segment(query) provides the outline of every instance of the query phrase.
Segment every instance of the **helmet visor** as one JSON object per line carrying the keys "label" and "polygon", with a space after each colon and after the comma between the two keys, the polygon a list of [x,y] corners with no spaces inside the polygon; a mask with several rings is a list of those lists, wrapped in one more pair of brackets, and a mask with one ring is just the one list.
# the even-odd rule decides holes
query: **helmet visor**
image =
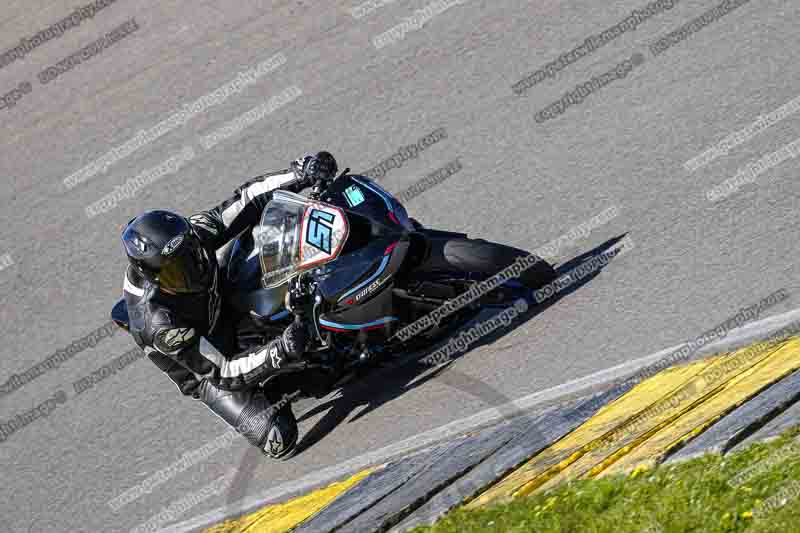
{"label": "helmet visor", "polygon": [[210,263],[207,253],[195,236],[191,235],[185,237],[182,242],[170,253],[162,258],[161,265],[156,277],[161,288],[166,291],[179,294],[190,293],[200,293],[208,290],[211,278],[210,273]]}

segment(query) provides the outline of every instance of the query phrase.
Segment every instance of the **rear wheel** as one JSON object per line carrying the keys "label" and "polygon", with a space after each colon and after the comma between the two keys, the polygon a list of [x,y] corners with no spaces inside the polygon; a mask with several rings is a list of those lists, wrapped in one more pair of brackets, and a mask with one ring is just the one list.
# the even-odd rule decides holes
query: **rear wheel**
{"label": "rear wheel", "polygon": [[[412,248],[420,255],[408,264],[407,278],[400,285],[398,294],[408,301],[401,307],[408,310],[401,323],[410,324],[440,307],[445,301],[452,300],[478,282],[486,280],[510,266],[519,258],[534,255],[520,249],[479,239],[468,239],[465,235],[423,230],[422,236]],[[505,306],[521,297],[528,299],[530,293],[553,281],[558,275],[551,265],[542,259],[534,260],[534,256],[523,264],[531,266],[522,271],[517,278],[509,278],[510,284],[493,289],[468,305],[453,312],[437,327],[427,330],[424,335],[414,335],[416,341],[403,340],[402,345],[404,349],[416,349],[415,341],[421,346],[429,345],[431,340],[447,335],[478,314],[485,305],[498,305]]]}
{"label": "rear wheel", "polygon": [[[481,279],[489,278],[511,265],[519,258],[533,255],[523,250],[508,246],[479,239],[456,238],[450,239],[433,240],[429,256],[422,268],[445,271],[457,270]],[[546,261],[540,258],[519,275],[518,281],[528,288],[534,290],[538,289],[555,279],[557,274],[553,267]]]}

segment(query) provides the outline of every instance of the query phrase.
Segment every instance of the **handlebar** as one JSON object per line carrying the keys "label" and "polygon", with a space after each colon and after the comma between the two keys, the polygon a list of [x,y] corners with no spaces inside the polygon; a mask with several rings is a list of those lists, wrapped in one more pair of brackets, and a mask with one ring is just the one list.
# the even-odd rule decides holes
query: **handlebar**
{"label": "handlebar", "polygon": [[347,167],[339,175],[330,180],[320,179],[316,180],[312,187],[312,189],[308,197],[314,200],[318,200],[327,189],[328,186],[338,179],[348,174],[351,168]]}

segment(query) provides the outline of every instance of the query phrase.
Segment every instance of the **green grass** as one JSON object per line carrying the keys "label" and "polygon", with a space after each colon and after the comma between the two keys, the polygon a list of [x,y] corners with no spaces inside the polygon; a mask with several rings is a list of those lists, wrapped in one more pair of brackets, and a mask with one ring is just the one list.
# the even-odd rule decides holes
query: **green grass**
{"label": "green grass", "polygon": [[[770,468],[763,469],[762,461],[800,435],[800,427],[785,433],[776,441],[756,444],[740,452],[723,457],[710,455],[674,465],[664,465],[652,470],[628,475],[570,482],[544,493],[475,511],[456,509],[444,517],[432,527],[414,529],[414,533],[511,532],[556,532],[601,533],[644,532],[659,533],[712,532],[800,532],[800,497],[784,498],[785,504],[770,511],[762,505],[782,489],[800,480],[800,453],[781,453],[774,456],[783,458]],[[742,470],[758,464],[756,475],[737,488],[727,482]]]}

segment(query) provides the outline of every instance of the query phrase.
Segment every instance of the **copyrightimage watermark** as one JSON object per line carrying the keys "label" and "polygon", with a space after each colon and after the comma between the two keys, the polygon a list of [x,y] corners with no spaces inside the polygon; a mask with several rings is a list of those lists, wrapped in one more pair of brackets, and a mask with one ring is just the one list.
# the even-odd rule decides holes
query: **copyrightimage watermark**
{"label": "copyrightimage watermark", "polygon": [[131,198],[141,189],[167,175],[176,173],[187,163],[195,158],[195,152],[192,146],[184,147],[182,151],[163,162],[159,165],[146,170],[134,177],[127,179],[124,184],[115,186],[114,190],[85,208],[87,217],[92,218],[98,215],[109,211],[117,206],[121,200]]}
{"label": "copyrightimage watermark", "polygon": [[[86,216],[91,218],[115,208],[122,200],[131,198],[140,190],[165,176],[176,173],[189,162],[195,159],[197,154],[192,146],[186,146],[179,152],[157,166],[146,170],[134,177],[127,179],[124,184],[115,186],[114,190],[85,208]],[[209,134],[200,137],[200,143],[205,149],[210,150],[219,143],[233,136],[297,98],[303,93],[298,87],[290,87],[262,104],[253,108]]]}
{"label": "copyrightimage watermark", "polygon": [[557,279],[536,290],[534,294],[535,301],[540,304],[572,286],[587,277],[597,272],[609,264],[610,260],[617,256],[634,248],[634,243],[631,237],[627,236],[620,243],[619,247],[609,251],[593,256]]}
{"label": "copyrightimage watermark", "polygon": [[0,423],[0,442],[4,442],[16,432],[37,420],[49,416],[60,404],[64,404],[68,398],[63,391],[57,391],[53,396],[35,407],[31,409],[16,415],[12,418]]}
{"label": "copyrightimage watermark", "polygon": [[[730,357],[723,356],[667,397],[649,406],[615,429],[594,443],[591,447],[605,447],[624,441],[636,433],[649,429],[651,420],[667,413],[676,411],[680,406],[688,404],[723,383],[724,378],[732,376],[733,372],[755,362],[759,358],[767,352],[775,348],[778,343],[800,329],[800,322],[773,334],[771,340],[759,343]],[[685,346],[653,364],[640,370],[637,374],[617,385],[621,389],[641,382],[664,369],[688,358],[703,346],[726,337],[731,330],[741,325],[749,319],[756,319],[759,313],[781,292],[779,291],[756,304],[740,311],[732,318],[689,341]]]}
{"label": "copyrightimage watermark", "polygon": [[592,35],[585,39],[584,43],[563,54],[540,69],[527,76],[512,86],[512,91],[519,96],[532,87],[548,78],[554,78],[556,74],[568,66],[587,56],[627,32],[636,30],[639,25],[651,18],[673,8],[680,0],[657,0],[648,4],[642,9],[634,9],[625,19],[596,35]]}
{"label": "copyrightimage watermark", "polygon": [[560,247],[586,235],[593,229],[611,220],[619,214],[619,208],[613,206],[595,217],[587,223],[582,224],[530,254],[518,258],[510,265],[486,280],[476,283],[466,291],[458,296],[446,302],[438,308],[401,329],[392,336],[405,341],[439,323],[444,317],[448,316],[498,287],[506,282],[517,278],[525,271],[531,268],[547,257],[552,257],[556,255]]}
{"label": "copyrightimage watermark", "polygon": [[765,500],[761,505],[756,507],[753,511],[754,518],[762,518],[768,514],[778,509],[783,507],[788,503],[797,499],[800,497],[800,481],[796,480],[792,480],[782,485],[777,492]]}
{"label": "copyrightimage watermark", "polygon": [[385,176],[388,171],[393,168],[401,168],[404,162],[417,157],[421,152],[442,140],[447,138],[447,131],[443,128],[438,128],[429,134],[423,137],[416,142],[402,147],[399,150],[376,166],[368,170],[360,173],[375,180],[378,180]]}
{"label": "copyrightimage watermark", "polygon": [[40,72],[37,76],[41,84],[46,84],[54,80],[84,62],[99,54],[106,49],[138,30],[139,26],[136,22],[135,18],[132,18],[107,33],[102,37],[64,59]]}
{"label": "copyrightimage watermark", "polygon": [[183,453],[181,458],[168,466],[157,471],[139,483],[108,502],[113,511],[117,512],[123,507],[151,492],[171,479],[191,468],[207,460],[217,452],[229,448],[241,433],[245,433],[262,425],[264,419],[268,419],[296,397],[298,393],[285,395],[277,402],[268,409],[259,414],[257,418],[252,418],[236,427],[228,430],[199,448]]}
{"label": "copyrightimage watermark", "polygon": [[104,155],[65,178],[63,182],[68,189],[72,188],[101,173],[138,150],[185,124],[195,116],[213,107],[224,103],[230,96],[242,92],[246,87],[255,84],[257,80],[286,63],[287,59],[284,54],[278,53],[252,68],[239,72],[235,78],[227,82],[215,90],[183,106],[181,110],[173,112],[168,117],[147,130],[141,130],[131,139],[107,152]]}
{"label": "copyrightimage watermark", "polygon": [[109,322],[70,344],[66,347],[58,350],[41,362],[19,374],[13,374],[0,388],[0,398],[22,387],[48,371],[56,368],[61,364],[83,351],[98,344],[102,339],[110,337],[120,330],[113,321]]}
{"label": "copyrightimage watermark", "polygon": [[[627,378],[618,382],[611,391],[621,393],[651,377],[665,369],[687,360],[700,349],[714,341],[723,339],[731,330],[739,327],[760,317],[761,313],[767,309],[789,298],[789,293],[784,289],[780,289],[765,297],[755,304],[741,309],[732,317],[715,327],[686,342],[677,349],[657,361],[642,368]],[[600,408],[599,404],[591,407]],[[578,408],[587,407],[583,405]]]}
{"label": "copyrightimage watermark", "polygon": [[[69,398],[65,391],[59,389],[54,396],[32,409],[19,414],[5,422],[0,424],[0,442],[4,441],[14,433],[41,418],[47,417],[56,407],[65,403]],[[105,379],[125,368],[142,357],[145,353],[137,347],[114,359],[89,375],[74,382],[73,387],[76,397]],[[68,350],[60,350],[53,356],[28,371],[21,376],[13,376],[3,388],[8,388],[9,384],[18,387],[25,383],[20,379],[35,379],[28,374],[34,371],[43,372],[62,362],[65,356],[72,356]],[[85,338],[74,343],[70,347],[84,343]],[[119,328],[114,324],[115,329]]]}
{"label": "copyrightimage watermark", "polygon": [[800,453],[800,435],[787,443],[764,459],[739,472],[726,482],[732,487],[736,488],[741,486],[775,466],[782,463],[786,460],[796,458]]}
{"label": "copyrightimage watermark", "polygon": [[213,496],[218,495],[228,490],[228,489],[236,478],[236,471],[231,471],[197,491],[192,492],[180,499],[172,503],[147,521],[134,527],[130,533],[146,533],[155,532],[161,529],[165,525],[175,520],[190,510]]}
{"label": "copyrightimage watermark", "polygon": [[168,466],[157,471],[138,484],[132,487],[113,499],[107,502],[114,512],[118,512],[123,507],[131,503],[144,495],[149,494],[155,489],[181,473],[198,464],[205,461],[218,451],[225,449],[231,446],[237,436],[236,431],[227,431],[218,437],[199,448],[183,453],[180,459]]}
{"label": "copyrightimage watermark", "polygon": [[572,228],[566,233],[538,248],[533,253],[546,260],[552,260],[557,259],[564,248],[569,247],[580,240],[586,238],[594,230],[608,223],[619,215],[621,210],[616,206],[611,206],[588,220]]}
{"label": "copyrightimage watermark", "polygon": [[479,298],[490,292],[507,281],[518,278],[523,272],[539,262],[541,258],[533,254],[517,258],[513,264],[486,280],[473,284],[468,290],[456,297],[447,301],[439,307],[396,332],[393,337],[405,341],[433,326],[438,325],[441,320]]}
{"label": "copyrightimage watermark", "polygon": [[[702,380],[706,385],[714,385],[720,382],[723,377],[729,375],[733,372],[746,366],[751,365],[773,350],[782,342],[800,332],[800,322],[794,322],[771,334],[765,339],[733,354],[722,357],[702,372]],[[720,336],[726,336],[730,328],[724,327]]]}
{"label": "copyrightimage watermark", "polygon": [[269,115],[278,109],[300,97],[303,94],[301,89],[295,86],[286,89],[277,95],[273,96],[269,100],[237,117],[211,133],[200,138],[200,144],[207,150],[213,148],[216,144],[233,136],[249,126]]}
{"label": "copyrightimage watermark", "polygon": [[423,8],[415,10],[414,14],[405,18],[402,22],[373,38],[372,42],[376,49],[380,49],[386,46],[402,40],[408,33],[419,30],[429,21],[436,16],[455,6],[463,4],[468,0],[436,0]]}
{"label": "copyrightimage watermark", "polygon": [[632,418],[605,435],[600,439],[592,443],[592,448],[598,448],[612,445],[626,440],[632,435],[649,428],[649,421],[661,415],[675,410],[686,401],[696,399],[701,391],[700,385],[696,380],[692,380],[675,392],[638,413]]}
{"label": "copyrightimage watermark", "polygon": [[439,365],[450,361],[457,355],[466,351],[469,346],[486,336],[502,327],[508,327],[516,317],[525,313],[528,309],[528,303],[521,297],[511,306],[491,318],[481,322],[451,338],[446,345],[438,349],[420,360],[421,363],[432,365]]}
{"label": "copyrightimage watermark", "polygon": [[715,202],[724,199],[739,190],[739,188],[746,184],[755,182],[756,178],[768,170],[777,166],[787,160],[796,158],[800,153],[800,136],[792,142],[771,153],[764,156],[758,160],[740,168],[735,176],[712,188],[706,191],[705,195],[708,201]]}
{"label": "copyrightimage watermark", "polygon": [[85,20],[93,18],[96,13],[118,0],[97,0],[93,2],[77,8],[68,16],[27,38],[21,38],[18,45],[0,54],[0,68],[4,68],[13,62],[24,57],[35,49],[49,41],[61,37],[68,29],[79,26]]}
{"label": "copyrightimage watermark", "polygon": [[659,55],[671,47],[681,42],[702,29],[750,1],[751,0],[725,0],[694,19],[655,41],[649,47],[654,56]]}
{"label": "copyrightimage watermark", "polygon": [[688,172],[692,172],[707,165],[720,157],[728,154],[730,150],[748,141],[772,126],[800,111],[800,95],[776,109],[764,115],[759,115],[757,119],[746,127],[728,135],[717,143],[700,154],[684,163],[684,167]]}
{"label": "copyrightimage watermark", "polygon": [[634,53],[630,58],[625,60],[618,64],[611,70],[575,87],[573,90],[566,93],[560,99],[541,110],[535,114],[534,118],[537,123],[541,123],[554,118],[564,113],[569,107],[580,104],[587,97],[616,80],[623,79],[636,67],[641,66],[644,62],[644,55],[640,53]]}
{"label": "copyrightimage watermark", "polygon": [[393,4],[396,0],[368,0],[350,8],[349,12],[353,18],[360,19],[369,14],[386,5]]}
{"label": "copyrightimage watermark", "polygon": [[79,395],[85,392],[104,380],[113,375],[142,358],[145,354],[143,350],[137,347],[128,351],[109,362],[90,374],[81,378],[73,383],[73,390]]}
{"label": "copyrightimage watermark", "polygon": [[407,202],[419,195],[448,179],[458,172],[463,168],[458,158],[444,166],[427,175],[396,195],[397,199],[402,202]]}
{"label": "copyrightimage watermark", "polygon": [[[559,99],[534,115],[536,123],[541,123],[554,118],[564,113],[569,107],[579,104],[587,97],[616,80],[624,78],[635,68],[645,63],[645,58],[643,54],[637,52],[605,73],[577,86]],[[658,39],[648,46],[653,56],[657,56],[678,43],[749,1],[750,0],[724,0],[723,2],[675,30]],[[539,72],[513,86],[514,91],[519,94],[534,84],[544,80],[545,73]],[[576,60],[579,55],[576,50],[572,50],[570,58]],[[587,51],[590,47],[585,43],[579,49],[583,52]],[[553,65],[552,72],[557,72],[556,65]],[[630,19],[628,26],[632,26],[634,21]],[[620,33],[621,27],[617,27],[616,33]],[[563,60],[561,64],[569,64]],[[663,3],[662,8],[667,6]]]}
{"label": "copyrightimage watermark", "polygon": [[17,103],[20,100],[26,95],[31,93],[32,87],[31,82],[20,82],[17,87],[6,93],[0,96],[0,110],[13,108]]}

